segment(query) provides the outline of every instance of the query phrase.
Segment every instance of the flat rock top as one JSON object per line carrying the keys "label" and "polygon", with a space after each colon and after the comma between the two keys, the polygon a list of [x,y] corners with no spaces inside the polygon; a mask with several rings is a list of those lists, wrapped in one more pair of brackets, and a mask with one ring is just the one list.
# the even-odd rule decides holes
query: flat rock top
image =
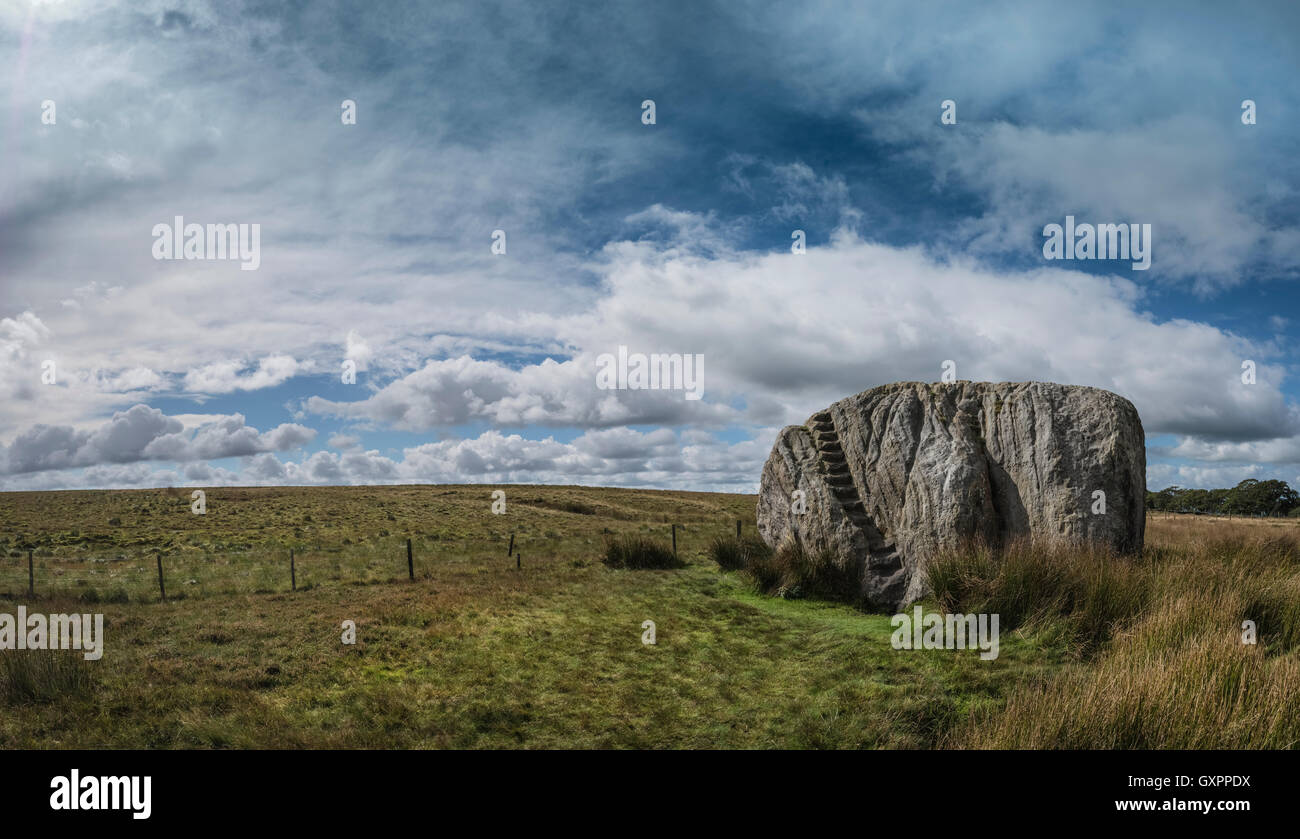
{"label": "flat rock top", "polygon": [[[1119,402],[1131,405],[1130,401],[1109,390],[1084,385],[1068,385],[1051,382],[1036,381],[1016,382],[978,382],[967,380],[959,380],[951,383],[941,383],[914,381],[896,382],[878,386],[836,401],[829,408],[847,408],[850,404],[871,399],[879,399],[906,392],[911,392],[922,398],[968,398],[981,399],[987,396],[1009,399],[1024,395],[1031,395],[1050,399],[1071,396],[1085,396],[1106,402]],[[809,417],[808,424],[813,421],[815,414]]]}

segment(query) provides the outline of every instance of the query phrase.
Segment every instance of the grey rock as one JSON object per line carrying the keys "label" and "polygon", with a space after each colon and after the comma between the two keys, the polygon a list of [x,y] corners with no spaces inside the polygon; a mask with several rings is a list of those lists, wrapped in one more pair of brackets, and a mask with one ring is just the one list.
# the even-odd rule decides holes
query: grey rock
{"label": "grey rock", "polygon": [[[1043,541],[1096,541],[1122,554],[1142,551],[1145,521],[1145,442],[1140,417],[1130,401],[1102,389],[1046,383],[978,383],[963,381],[947,384],[907,382],[881,386],[844,399],[813,415],[804,425],[783,428],[762,471],[756,521],[762,538],[775,549],[788,542],[830,559],[861,584],[856,596],[864,606],[895,611],[929,593],[924,564],[939,551],[975,537],[999,547],[1017,536]],[[1105,513],[1094,514],[1095,491],[1105,492]],[[806,510],[796,514],[801,489]]]}

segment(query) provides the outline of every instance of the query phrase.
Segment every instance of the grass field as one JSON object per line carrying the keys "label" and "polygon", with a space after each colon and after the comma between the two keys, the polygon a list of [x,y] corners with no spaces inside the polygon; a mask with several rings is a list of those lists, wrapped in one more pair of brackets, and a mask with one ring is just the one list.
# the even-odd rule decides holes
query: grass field
{"label": "grass field", "polygon": [[[1148,523],[1148,552],[1139,559],[1101,559],[1026,551],[1005,561],[975,554],[948,558],[938,607],[995,606],[1008,616],[996,661],[981,661],[975,651],[898,651],[891,648],[889,619],[840,604],[760,596],[744,573],[720,571],[707,550],[714,540],[754,530],[754,496],[567,487],[506,486],[506,514],[491,513],[491,486],[214,489],[208,491],[206,516],[193,515],[188,490],[0,493],[0,611],[103,612],[107,628],[103,659],[84,663],[77,653],[0,652],[0,746],[44,748],[597,747],[679,748],[1068,747],[1292,747],[1300,737],[1300,564],[1295,523],[1157,516]],[[612,571],[600,562],[607,538],[639,534],[668,544],[676,522],[682,569]],[[1243,615],[1260,620],[1260,644],[1238,643]],[[155,552],[164,554],[168,601],[159,600]],[[36,601],[27,598],[27,550],[35,552]],[[416,581],[407,580],[405,539],[413,540]],[[344,620],[356,621],[358,644],[340,643]],[[641,643],[645,620],[656,622],[657,644]],[[295,550],[298,590],[290,592],[289,549]],[[513,531],[523,568],[505,555]]]}

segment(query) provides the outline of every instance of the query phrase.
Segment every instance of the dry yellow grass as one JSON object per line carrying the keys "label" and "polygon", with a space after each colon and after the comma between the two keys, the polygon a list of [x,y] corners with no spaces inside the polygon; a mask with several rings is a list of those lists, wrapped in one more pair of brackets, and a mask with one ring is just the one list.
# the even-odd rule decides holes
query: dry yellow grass
{"label": "dry yellow grass", "polygon": [[[1141,559],[1132,560],[1129,585],[1143,590],[1144,607],[1111,626],[1111,640],[1096,656],[1013,690],[1002,709],[972,715],[965,727],[954,731],[949,744],[958,747],[1152,749],[1291,749],[1300,743],[1300,530],[1288,522],[1156,515],[1148,523],[1148,549]],[[1244,621],[1253,621],[1258,633],[1257,644],[1245,643]]]}

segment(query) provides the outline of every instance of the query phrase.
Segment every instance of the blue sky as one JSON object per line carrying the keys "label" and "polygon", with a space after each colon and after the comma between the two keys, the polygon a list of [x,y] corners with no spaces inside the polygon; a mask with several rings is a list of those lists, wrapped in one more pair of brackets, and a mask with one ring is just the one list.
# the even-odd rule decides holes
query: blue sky
{"label": "blue sky", "polygon": [[[304,483],[547,482],[752,491],[777,430],[848,394],[894,380],[937,380],[947,359],[965,380],[1052,380],[1112,389],[1136,403],[1148,435],[1148,486],[1229,486],[1248,476],[1300,482],[1300,396],[1294,370],[1300,230],[1299,10],[1292,4],[945,4],[605,3],[580,11],[514,3],[13,2],[0,3],[0,153],[0,489]],[[1042,228],[1070,215],[1081,222],[1151,224],[1154,257],[1147,272],[1120,261],[1045,261]],[[618,348],[704,357],[704,396],[596,388],[597,358]],[[155,260],[153,228],[179,215],[194,223],[260,224],[260,266],[248,272],[233,260]],[[792,230],[806,231],[807,252],[791,253]],[[343,100],[356,102],[356,125],[340,119]],[[356,384],[339,380],[343,361],[357,365]],[[943,101],[956,103],[956,123],[940,121]],[[1242,383],[1242,361],[1255,361],[1256,382]],[[1256,123],[1242,124],[1245,99],[1255,102]],[[491,252],[495,230],[505,231],[506,253]],[[655,124],[642,122],[644,100],[655,101]],[[55,361],[55,383],[41,381],[45,361]]]}

